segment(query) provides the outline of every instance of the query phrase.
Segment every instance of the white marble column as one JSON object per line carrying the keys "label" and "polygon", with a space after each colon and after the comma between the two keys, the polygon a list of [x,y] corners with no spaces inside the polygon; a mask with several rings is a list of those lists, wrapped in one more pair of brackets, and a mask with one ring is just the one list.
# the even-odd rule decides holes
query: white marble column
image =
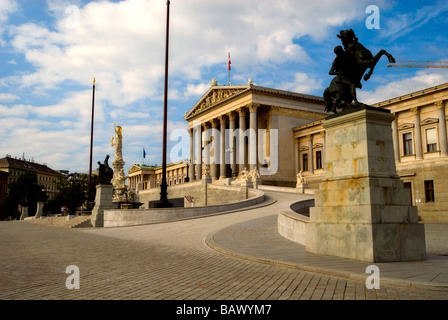
{"label": "white marble column", "polygon": [[203,148],[204,152],[203,153],[204,161],[202,170],[203,170],[202,178],[204,178],[210,176],[210,153],[211,149],[210,138],[210,130],[211,126],[210,122],[206,122],[205,124],[204,122],[203,143]]}
{"label": "white marble column", "polygon": [[257,139],[257,133],[258,129],[257,120],[257,109],[259,106],[259,104],[251,103],[249,106],[249,122],[250,126],[249,139],[249,164],[250,170],[253,170],[257,168],[257,144],[258,146]]}
{"label": "white marble column", "polygon": [[246,168],[247,168],[246,163],[246,149],[245,138],[244,134],[246,130],[246,122],[245,111],[243,108],[239,108],[241,109],[238,109],[239,119],[239,137],[238,164],[238,173],[243,171],[245,167]]}
{"label": "white marble column", "polygon": [[220,158],[219,169],[220,167],[219,178],[221,179],[225,179],[226,177],[226,163],[225,158],[226,154],[225,147],[226,146],[225,141],[225,136],[226,138],[225,132],[226,128],[226,124],[224,116],[219,116],[220,126],[220,138],[221,136],[220,143],[220,147],[219,145],[220,151]]}
{"label": "white marble column", "polygon": [[212,152],[210,162],[211,160],[211,175],[213,180],[217,180],[219,177],[218,167],[218,163],[220,158],[220,147],[219,143],[220,137],[215,137],[215,136],[217,132],[219,123],[218,119],[213,119],[212,121],[211,119],[212,129],[212,142],[211,140],[212,148]]}
{"label": "white marble column", "polygon": [[395,118],[391,125],[392,127],[392,132],[393,144],[395,160],[396,162],[400,162],[401,161],[400,156],[398,138],[398,130],[397,121],[398,115],[395,113],[393,113],[393,114]]}
{"label": "white marble column", "polygon": [[193,130],[192,128],[188,130],[190,135],[190,155],[189,174],[188,172],[190,181],[194,180],[195,174],[194,155],[194,139]]}
{"label": "white marble column", "polygon": [[313,140],[312,135],[308,135],[307,138],[309,139],[308,142],[309,153],[308,164],[308,168],[310,173],[313,174],[314,172],[314,161],[313,144]]}
{"label": "white marble column", "polygon": [[326,155],[325,155],[326,139],[326,131],[324,131],[326,130],[322,131],[323,141],[322,160],[322,166],[324,170],[326,169],[325,162]]}
{"label": "white marble column", "polygon": [[294,152],[295,170],[295,174],[296,174],[300,171],[299,160],[299,138],[295,139],[294,140]]}
{"label": "white marble column", "polygon": [[195,158],[195,165],[196,169],[195,176],[196,180],[201,180],[202,176],[202,125],[200,124],[195,127],[196,134],[195,153],[196,153]]}
{"label": "white marble column", "polygon": [[231,168],[232,173],[232,177],[236,177],[238,175],[236,163],[236,153],[234,140],[235,128],[235,119],[236,115],[232,112],[230,112],[229,114],[228,112],[229,122],[229,147],[230,151],[229,152]]}
{"label": "white marble column", "polygon": [[445,102],[443,101],[438,101],[437,103],[436,101],[438,115],[439,123],[439,131],[440,149],[441,155],[448,155],[448,151],[447,132],[446,123],[445,106]]}
{"label": "white marble column", "polygon": [[411,110],[414,114],[414,124],[415,144],[415,151],[416,159],[422,159],[423,157],[422,139],[421,135],[420,116],[420,110],[416,107],[411,109]]}

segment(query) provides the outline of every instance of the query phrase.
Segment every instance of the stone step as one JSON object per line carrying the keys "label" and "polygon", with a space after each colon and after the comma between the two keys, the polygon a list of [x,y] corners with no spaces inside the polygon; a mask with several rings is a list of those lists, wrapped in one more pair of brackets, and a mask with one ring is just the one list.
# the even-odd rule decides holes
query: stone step
{"label": "stone step", "polygon": [[71,226],[70,228],[79,228],[92,227],[91,221],[90,220],[90,216],[86,216],[85,219],[84,219],[76,224]]}

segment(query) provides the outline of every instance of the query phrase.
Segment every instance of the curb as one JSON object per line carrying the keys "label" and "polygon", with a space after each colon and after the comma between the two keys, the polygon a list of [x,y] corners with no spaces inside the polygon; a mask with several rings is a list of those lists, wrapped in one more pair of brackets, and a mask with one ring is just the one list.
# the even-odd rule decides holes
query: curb
{"label": "curb", "polygon": [[[349,272],[347,271],[335,270],[323,267],[309,266],[310,265],[289,262],[273,259],[257,257],[235,251],[227,248],[218,243],[214,239],[214,234],[220,231],[219,230],[207,235],[204,241],[207,246],[214,250],[227,255],[241,259],[256,262],[299,270],[325,275],[337,277],[349,280],[361,281],[365,282],[369,274],[362,274]],[[413,281],[381,276],[381,285],[387,285],[401,288],[440,291],[444,291],[448,290],[448,286],[443,283],[432,283],[420,281]]]}

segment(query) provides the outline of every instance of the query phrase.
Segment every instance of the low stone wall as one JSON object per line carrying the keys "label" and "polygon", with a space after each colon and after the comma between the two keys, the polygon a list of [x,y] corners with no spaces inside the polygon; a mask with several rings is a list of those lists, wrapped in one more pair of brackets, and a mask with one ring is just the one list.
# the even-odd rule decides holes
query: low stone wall
{"label": "low stone wall", "polygon": [[[251,197],[248,192],[249,188],[238,186],[228,186],[207,184],[202,181],[196,181],[179,185],[169,186],[167,190],[168,195],[168,199],[173,198],[183,198],[186,196],[190,196],[194,198],[194,207],[206,206],[210,206],[230,203],[245,200]],[[139,201],[143,203],[142,208],[147,209],[150,201],[156,201],[160,199],[160,188],[156,188],[151,190],[144,190],[139,192]],[[192,207],[191,203],[184,199],[184,207]]]}
{"label": "low stone wall", "polygon": [[278,212],[278,232],[284,237],[291,241],[296,242],[303,245],[306,245],[306,226],[309,221],[309,217],[306,214],[298,213],[301,212],[307,213],[310,207],[314,206],[314,199],[306,199],[308,200],[295,201],[283,203],[279,205]]}
{"label": "low stone wall", "polygon": [[[245,189],[247,194],[247,199],[244,200],[206,206],[201,206],[178,208],[150,209],[104,210],[104,227],[114,227],[138,225],[164,222],[188,219],[235,210],[241,209],[258,204],[264,201],[264,192],[254,189]],[[216,198],[219,195],[222,201],[230,200],[232,198],[225,192],[228,187],[220,186],[209,186],[208,191],[216,192]]]}
{"label": "low stone wall", "polygon": [[[284,187],[276,186],[264,185],[260,185],[258,188],[258,189],[270,191],[280,192],[297,193],[302,194],[302,193],[298,188],[292,187]],[[314,194],[315,192],[315,190],[314,189],[306,188],[304,193],[307,194]]]}

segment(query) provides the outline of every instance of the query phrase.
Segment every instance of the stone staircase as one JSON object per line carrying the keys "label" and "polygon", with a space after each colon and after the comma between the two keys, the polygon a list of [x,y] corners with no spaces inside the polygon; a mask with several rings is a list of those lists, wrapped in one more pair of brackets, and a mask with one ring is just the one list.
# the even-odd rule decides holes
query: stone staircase
{"label": "stone staircase", "polygon": [[90,215],[88,216],[82,216],[72,219],[75,220],[76,218],[76,224],[71,225],[70,228],[79,228],[92,227],[92,225],[90,219]]}

